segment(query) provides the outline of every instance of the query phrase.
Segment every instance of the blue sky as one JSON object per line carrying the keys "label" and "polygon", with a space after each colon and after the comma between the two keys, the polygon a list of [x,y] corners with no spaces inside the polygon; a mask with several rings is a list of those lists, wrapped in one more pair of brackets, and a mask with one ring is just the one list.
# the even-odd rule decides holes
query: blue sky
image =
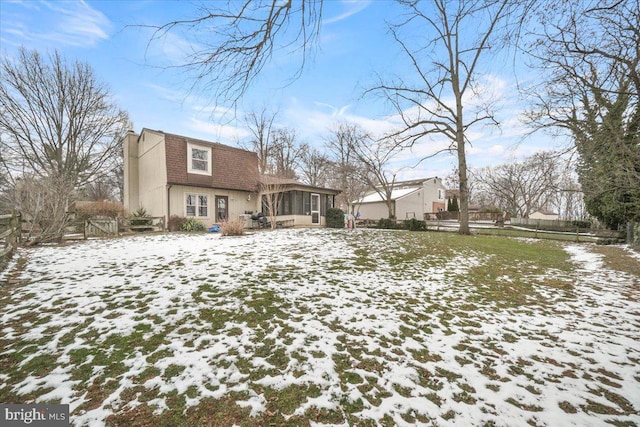
{"label": "blue sky", "polygon": [[[244,112],[264,106],[279,112],[278,125],[295,128],[300,141],[322,148],[330,127],[338,121],[353,121],[376,135],[398,124],[397,113],[375,96],[361,96],[375,81],[377,75],[407,74],[403,59],[388,33],[386,21],[398,15],[398,6],[386,0],[360,1],[325,0],[321,33],[314,53],[299,79],[292,82],[288,79],[299,65],[299,58],[285,52],[278,52],[232,114],[226,111],[224,106],[215,106],[207,93],[191,93],[184,74],[174,69],[163,69],[157,66],[178,64],[188,42],[180,34],[172,33],[166,38],[149,46],[150,30],[136,25],[156,25],[195,15],[196,3],[187,1],[148,0],[142,1],[39,1],[35,0],[17,1],[0,0],[0,46],[3,55],[13,55],[20,46],[45,52],[56,49],[68,59],[86,61],[92,66],[99,79],[109,85],[120,107],[128,111],[136,132],[144,127],[234,145],[248,135],[241,119]],[[478,167],[510,161],[560,144],[544,133],[522,139],[529,130],[520,121],[519,116],[525,105],[520,101],[510,60],[493,58],[483,68],[483,90],[499,100],[498,118],[502,124],[500,129],[477,127],[469,135],[473,145],[468,150],[469,167]],[[402,179],[448,175],[456,165],[455,156],[444,154],[424,161],[413,170],[406,167],[442,145],[442,141],[435,140],[420,144],[396,157],[390,166]],[[526,80],[525,73],[517,78]]]}

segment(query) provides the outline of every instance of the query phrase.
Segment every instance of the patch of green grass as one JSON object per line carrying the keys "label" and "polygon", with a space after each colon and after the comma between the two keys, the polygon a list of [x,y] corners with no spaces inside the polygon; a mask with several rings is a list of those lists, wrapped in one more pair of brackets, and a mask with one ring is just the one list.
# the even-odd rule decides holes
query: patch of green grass
{"label": "patch of green grass", "polygon": [[619,246],[609,245],[597,245],[593,247],[594,252],[604,255],[604,262],[605,266],[611,269],[627,273],[634,277],[640,277],[640,260],[631,256],[628,251]]}
{"label": "patch of green grass", "polygon": [[451,410],[449,410],[441,415],[441,418],[447,421],[451,420],[455,418],[455,411]]}
{"label": "patch of green grass", "polygon": [[[24,362],[19,369],[23,372],[27,372],[37,377],[41,377],[47,374],[53,370],[56,366],[55,357],[51,357],[50,355],[37,355]],[[26,359],[19,356],[22,359]]]}
{"label": "patch of green grass", "polygon": [[436,373],[440,376],[445,378],[450,382],[455,382],[459,379],[463,377],[462,376],[446,369],[440,367],[436,367]]}
{"label": "patch of green grass", "polygon": [[173,364],[171,364],[163,371],[163,376],[165,379],[169,379],[175,377],[179,375],[185,370],[185,366]]}
{"label": "patch of green grass", "polygon": [[490,390],[495,391],[493,392],[498,392],[500,389],[500,385],[496,384],[487,384],[485,387]]}
{"label": "patch of green grass", "polygon": [[[559,383],[566,377],[582,376],[581,366],[530,355],[508,363],[506,347],[525,339],[558,348],[561,335],[506,326],[488,338],[482,325],[495,320],[490,310],[502,310],[508,322],[519,320],[521,314],[542,310],[547,317],[555,314],[553,302],[572,297],[571,265],[560,243],[548,241],[532,242],[493,236],[462,236],[446,233],[387,233],[365,230],[358,233],[335,233],[332,238],[341,239],[353,248],[349,256],[320,263],[310,258],[304,247],[291,248],[290,262],[274,263],[261,271],[212,272],[210,276],[189,274],[177,255],[176,264],[154,268],[145,277],[172,277],[174,284],[200,282],[195,293],[174,298],[162,314],[149,314],[149,305],[158,290],[134,289],[134,280],[99,294],[108,307],[90,316],[117,319],[131,316],[123,308],[133,309],[136,325],[131,333],[117,334],[94,329],[93,317],[86,316],[74,325],[49,327],[37,342],[26,343],[22,338],[0,339],[0,361],[3,373],[9,376],[6,387],[0,387],[0,402],[17,398],[11,388],[30,375],[46,375],[58,366],[63,347],[79,341],[68,353],[71,378],[77,382],[74,393],[87,399],[76,411],[97,409],[109,395],[114,398],[106,425],[236,425],[295,426],[312,424],[393,425],[399,416],[407,424],[437,424],[436,414],[423,414],[396,408],[377,419],[366,419],[360,412],[378,407],[389,397],[425,398],[447,411],[450,401],[481,406],[481,412],[495,414],[500,382],[514,380],[534,398],[545,390],[531,373],[543,363],[553,370],[543,379]],[[604,370],[591,370],[588,376],[600,403],[589,400],[582,406],[561,401],[558,405],[565,413],[587,412],[620,416],[635,410],[619,390],[624,382],[616,372]],[[217,380],[162,394],[156,380],[172,384],[186,369],[179,360],[163,369],[161,360],[175,355],[166,345],[174,339],[182,340],[187,352],[202,354],[213,373],[226,372]],[[54,306],[41,311],[35,302],[7,325],[13,336],[25,335],[33,325],[47,325],[53,317],[68,312],[71,318],[79,308],[54,298]],[[390,280],[387,286],[376,288],[365,282],[357,289],[339,275],[346,270],[379,275]],[[466,383],[453,360],[486,376],[488,383],[478,392]],[[379,379],[398,367],[417,372],[408,379],[421,387],[394,385]],[[14,296],[0,286],[0,304],[10,308],[19,300],[37,299],[37,293],[25,290]],[[318,383],[309,382],[308,367],[332,363],[338,379],[326,373]],[[305,338],[299,326],[292,323],[311,320],[319,322],[327,333],[325,337],[315,331]],[[337,408],[300,407],[311,399],[327,394]],[[257,397],[267,409],[251,418],[251,407],[237,404]],[[443,360],[441,336],[452,335],[455,353]],[[59,350],[46,358],[37,352],[55,336]],[[221,398],[203,398],[198,405],[186,407],[189,400],[200,398],[200,386]],[[536,412],[542,408],[512,399],[507,402],[523,411]],[[153,413],[160,408],[147,402],[162,398],[169,409],[160,414]],[[146,364],[131,373],[130,359],[141,357]],[[433,282],[449,286],[442,295],[429,286]],[[439,417],[455,422],[456,413],[450,409]],[[469,268],[457,259],[472,258],[475,264]],[[36,399],[47,391],[37,390],[25,398]],[[511,376],[501,377],[496,371],[507,367]],[[147,389],[143,384],[153,378],[155,387]],[[224,256],[242,259],[239,254],[228,251]],[[305,260],[311,266],[305,271],[298,265]],[[297,285],[304,289],[302,297],[293,291]],[[197,262],[212,262],[203,253]],[[132,383],[121,389],[123,377]],[[539,298],[541,289],[551,298]],[[376,327],[394,322],[394,328]],[[572,356],[585,357],[581,350]],[[230,280],[223,287],[222,276]],[[113,297],[121,291],[126,297]]]}
{"label": "patch of green grass", "polygon": [[409,349],[409,351],[415,360],[421,363],[432,362],[438,362],[442,360],[442,357],[439,355],[434,353],[430,353],[427,348],[422,348],[420,349]]}
{"label": "patch of green grass", "polygon": [[543,408],[537,405],[532,405],[526,404],[519,402],[512,397],[508,397],[505,401],[523,410],[531,412],[539,412],[543,410]]}
{"label": "patch of green grass", "polygon": [[558,406],[566,413],[573,414],[577,413],[578,409],[568,401],[562,401],[558,403]]}
{"label": "patch of green grass", "polygon": [[624,413],[611,406],[606,405],[602,403],[593,401],[591,399],[587,399],[587,403],[583,405],[580,405],[580,407],[584,412],[591,413],[611,415],[624,415]]}

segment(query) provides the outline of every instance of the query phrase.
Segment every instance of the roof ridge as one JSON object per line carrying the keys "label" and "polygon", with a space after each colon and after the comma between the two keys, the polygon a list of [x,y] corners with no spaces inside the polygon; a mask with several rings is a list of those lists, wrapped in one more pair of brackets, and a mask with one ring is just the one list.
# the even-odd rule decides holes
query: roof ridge
{"label": "roof ridge", "polygon": [[213,145],[222,148],[226,148],[246,152],[257,154],[255,152],[247,149],[224,144],[220,142],[211,141],[199,138],[192,137],[175,133],[170,132],[166,132],[162,130],[156,130],[148,128],[142,128],[140,135],[145,131],[149,131],[162,134],[166,136],[170,136],[180,138],[184,138],[187,142],[191,141]]}

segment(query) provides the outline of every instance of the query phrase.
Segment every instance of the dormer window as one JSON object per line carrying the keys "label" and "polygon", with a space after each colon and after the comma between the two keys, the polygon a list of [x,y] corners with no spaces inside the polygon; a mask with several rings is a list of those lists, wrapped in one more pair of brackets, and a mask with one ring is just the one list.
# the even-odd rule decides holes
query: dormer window
{"label": "dormer window", "polygon": [[188,166],[188,172],[190,173],[206,175],[211,175],[211,149],[210,147],[195,145],[189,143],[187,148]]}

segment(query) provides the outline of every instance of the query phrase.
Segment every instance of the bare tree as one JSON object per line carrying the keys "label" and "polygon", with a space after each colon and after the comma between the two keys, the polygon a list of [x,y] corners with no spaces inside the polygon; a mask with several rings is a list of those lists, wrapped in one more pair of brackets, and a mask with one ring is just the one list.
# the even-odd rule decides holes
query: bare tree
{"label": "bare tree", "polygon": [[[3,136],[3,144],[9,155],[21,159],[22,172],[37,178],[38,185],[57,189],[51,195],[60,198],[50,204],[61,212],[51,212],[53,220],[60,221],[74,190],[102,177],[118,160],[119,142],[128,125],[128,115],[116,107],[112,100],[108,89],[98,81],[89,65],[78,62],[69,65],[57,52],[44,59],[38,52],[21,49],[15,59],[4,57],[1,62],[0,97],[0,132]],[[51,231],[60,230],[60,224],[51,224]],[[43,238],[53,238],[52,233],[43,232]]]}
{"label": "bare tree", "polygon": [[99,201],[112,200],[116,198],[114,188],[111,182],[106,179],[94,181],[82,189],[81,193],[82,197],[92,201]]}
{"label": "bare tree", "polygon": [[[467,176],[467,184],[469,199],[469,204],[480,204],[476,197],[477,195],[477,181],[475,178],[474,169],[469,169]],[[449,190],[459,189],[459,171],[456,167],[444,180],[445,187]]]}
{"label": "bare tree", "polygon": [[337,197],[337,205],[342,207],[350,213],[354,214],[353,209],[352,202],[357,200],[363,197],[368,187],[367,181],[362,178],[363,174],[366,174],[366,169],[357,156],[354,147],[361,140],[367,139],[368,135],[360,128],[352,124],[340,123],[330,130],[327,145],[330,152],[330,156],[332,163],[332,171],[329,183],[332,187],[342,191]]}
{"label": "bare tree", "polygon": [[296,130],[289,128],[284,128],[273,131],[272,140],[272,144],[270,154],[273,161],[273,171],[276,176],[292,179],[297,179],[297,175],[296,171],[303,154],[303,147],[298,145],[296,139],[297,139]]}
{"label": "bare tree", "polygon": [[376,140],[371,138],[356,138],[352,140],[354,153],[364,168],[361,178],[377,193],[386,204],[388,211],[388,218],[393,219],[396,217],[395,212],[395,204],[392,198],[392,194],[395,184],[397,172],[389,169],[389,163],[398,152],[400,146],[395,141],[385,138]]}
{"label": "bare tree", "polygon": [[554,196],[550,199],[550,204],[563,220],[581,220],[589,217],[586,209],[584,197],[581,187],[577,180],[575,169],[575,162],[570,157],[562,167],[558,182],[558,190]]}
{"label": "bare tree", "polygon": [[298,77],[304,66],[307,57],[319,33],[322,18],[323,0],[280,1],[276,0],[243,0],[223,2],[202,2],[195,18],[173,21],[160,26],[151,26],[154,32],[149,44],[162,40],[168,33],[180,33],[192,42],[192,49],[185,59],[184,63],[176,66],[193,76],[194,87],[215,94],[215,98],[221,103],[225,101],[237,102],[271,58],[275,49],[286,49],[289,53],[300,52],[301,62],[298,73],[290,78]]}
{"label": "bare tree", "polygon": [[66,180],[57,176],[42,177],[31,174],[23,176],[16,180],[14,200],[15,206],[21,213],[27,225],[22,228],[26,230],[25,242],[30,245],[57,240],[64,234],[64,230],[68,222],[67,208],[71,199],[72,189]]}
{"label": "bare tree", "polygon": [[327,176],[331,165],[329,158],[319,150],[311,147],[307,144],[303,144],[300,158],[299,167],[302,177],[303,182],[312,186],[325,186],[328,178]]}
{"label": "bare tree", "polygon": [[517,162],[485,168],[478,173],[480,184],[486,187],[487,192],[493,194],[496,198],[500,207],[520,217],[527,218],[536,210],[548,208],[554,199],[559,189],[558,185],[560,173],[560,167],[557,153],[549,152],[543,152],[534,155],[521,162]]}
{"label": "bare tree", "polygon": [[277,226],[277,217],[283,197],[283,193],[287,179],[285,178],[273,175],[261,175],[260,186],[259,184],[260,195],[262,202],[263,209],[267,211],[267,216],[270,221],[270,227],[274,230]]}
{"label": "bare tree", "polygon": [[[405,20],[389,29],[412,67],[415,80],[410,82],[405,76],[389,81],[381,78],[381,83],[371,90],[383,94],[397,110],[403,122],[401,129],[391,136],[401,144],[411,146],[432,136],[443,137],[448,141],[448,146],[436,151],[433,155],[443,152],[456,152],[458,165],[460,201],[460,234],[469,234],[468,213],[469,195],[467,169],[466,147],[469,142],[467,134],[473,126],[483,123],[497,124],[490,99],[482,99],[479,80],[482,60],[499,42],[500,31],[507,28],[508,18],[516,16],[516,8],[521,6],[520,2],[512,0],[470,0],[455,2],[436,0],[422,3],[408,0],[401,2],[408,10]],[[426,40],[415,35],[429,33]]]}
{"label": "bare tree", "polygon": [[124,152],[122,146],[120,146],[118,153],[114,158],[110,168],[100,177],[90,182],[79,190],[78,196],[93,201],[100,201],[107,200],[123,202],[124,192],[124,160],[123,156]]}
{"label": "bare tree", "polygon": [[[478,104],[476,111],[463,115],[463,106],[469,107],[468,96],[480,94],[478,80],[480,58],[502,41],[498,39],[498,29],[505,28],[509,17],[515,17],[517,22],[534,0],[466,0],[455,2],[444,0],[423,3],[413,0],[400,0],[408,9],[407,20],[391,28],[391,32],[414,68],[420,84],[413,86],[401,79],[390,83],[384,83],[373,89],[384,92],[400,113],[404,122],[404,129],[391,137],[409,146],[430,135],[442,135],[450,142],[445,151],[455,151],[458,159],[461,215],[460,233],[469,234],[467,171],[465,146],[469,142],[465,137],[470,127],[482,122],[495,122],[490,106]],[[204,39],[183,66],[196,71],[196,80],[226,99],[237,100],[271,57],[276,46],[295,47],[303,52],[303,66],[306,53],[319,32],[321,21],[323,0],[301,0],[297,3],[261,0],[255,1],[246,0],[239,2],[229,2],[225,9],[203,7],[199,17],[192,20],[174,21],[156,28],[154,40],[178,28],[185,28],[199,35],[201,28],[215,28],[218,36],[213,44]],[[433,35],[425,43],[414,48],[407,41],[425,33],[425,29]],[[406,40],[399,34],[402,28],[413,29]],[[291,42],[287,42],[287,30],[293,30]],[[432,10],[422,11],[423,5],[433,5]],[[425,57],[429,58],[425,65],[420,59]]]}
{"label": "bare tree", "polygon": [[9,155],[9,150],[1,134],[0,137],[0,212],[7,213],[15,208],[14,203],[15,199],[14,194],[14,185],[11,172],[14,161]]}
{"label": "bare tree", "polygon": [[254,110],[249,112],[245,117],[245,121],[250,132],[251,136],[248,142],[242,144],[243,148],[257,153],[258,159],[259,173],[264,174],[269,172],[270,168],[271,158],[270,159],[273,143],[273,128],[277,113],[271,112],[264,106],[258,111]]}

